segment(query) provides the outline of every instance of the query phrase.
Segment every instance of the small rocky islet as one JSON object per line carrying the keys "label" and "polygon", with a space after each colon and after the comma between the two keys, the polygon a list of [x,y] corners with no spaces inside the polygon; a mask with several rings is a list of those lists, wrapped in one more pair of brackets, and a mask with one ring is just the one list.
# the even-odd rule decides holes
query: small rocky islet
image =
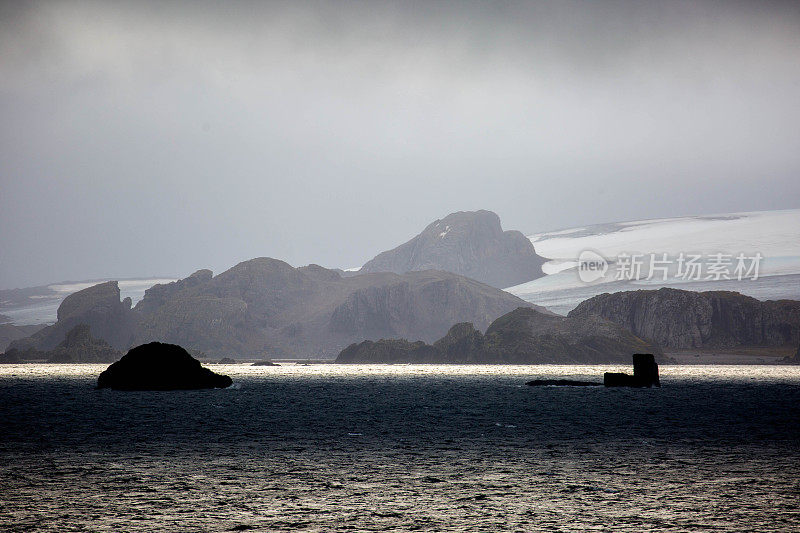
{"label": "small rocky islet", "polygon": [[634,375],[624,373],[608,372],[604,373],[603,382],[562,379],[549,379],[533,380],[525,383],[529,386],[537,387],[542,386],[553,386],[588,387],[595,386],[641,388],[661,387],[660,382],[658,367],[653,354],[633,354]]}
{"label": "small rocky islet", "polygon": [[112,364],[98,376],[97,388],[131,391],[157,391],[226,388],[232,385],[232,379],[228,376],[218,374],[204,367],[181,346],[157,342],[151,342],[131,349],[118,361]]}

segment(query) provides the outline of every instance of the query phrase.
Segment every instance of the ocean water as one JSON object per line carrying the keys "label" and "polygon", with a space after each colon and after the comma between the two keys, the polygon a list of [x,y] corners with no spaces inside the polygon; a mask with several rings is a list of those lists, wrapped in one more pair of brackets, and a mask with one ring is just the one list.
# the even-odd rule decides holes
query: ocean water
{"label": "ocean water", "polygon": [[602,379],[603,371],[631,371],[617,366],[558,366],[330,365],[263,367],[216,365],[214,369],[234,377],[234,387],[222,391],[126,392],[92,390],[102,365],[4,365],[0,367],[0,531],[603,531],[800,531],[800,368],[782,366],[662,366],[662,389],[621,389],[524,386],[525,381],[536,378]]}

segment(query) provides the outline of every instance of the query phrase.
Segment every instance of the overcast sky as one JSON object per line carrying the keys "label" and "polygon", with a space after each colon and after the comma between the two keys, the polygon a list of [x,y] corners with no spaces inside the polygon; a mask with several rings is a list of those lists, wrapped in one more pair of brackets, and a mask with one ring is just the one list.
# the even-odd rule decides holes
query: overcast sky
{"label": "overcast sky", "polygon": [[800,207],[800,2],[694,2],[394,3],[72,2],[0,3],[0,289],[72,279],[166,275],[183,276],[205,266],[218,273],[239,261],[258,256],[277,257],[297,266],[313,262],[332,267],[352,267],[410,238],[430,222],[456,210],[491,209],[500,215],[505,228],[532,232],[611,221],[696,214]]}

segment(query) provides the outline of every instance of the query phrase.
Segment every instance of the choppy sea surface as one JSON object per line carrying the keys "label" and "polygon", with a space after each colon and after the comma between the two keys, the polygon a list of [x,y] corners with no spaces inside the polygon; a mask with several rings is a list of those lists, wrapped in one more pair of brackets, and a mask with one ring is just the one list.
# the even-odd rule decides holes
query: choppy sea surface
{"label": "choppy sea surface", "polygon": [[0,370],[0,531],[437,531],[800,531],[800,368],[780,366],[661,366],[662,389],[622,389],[524,386],[528,379],[558,377],[601,380],[603,371],[631,371],[617,366],[483,366],[329,365],[265,367],[214,365],[214,369],[234,377],[234,387],[223,390],[164,392],[124,392],[92,390],[102,365],[1,365]]}

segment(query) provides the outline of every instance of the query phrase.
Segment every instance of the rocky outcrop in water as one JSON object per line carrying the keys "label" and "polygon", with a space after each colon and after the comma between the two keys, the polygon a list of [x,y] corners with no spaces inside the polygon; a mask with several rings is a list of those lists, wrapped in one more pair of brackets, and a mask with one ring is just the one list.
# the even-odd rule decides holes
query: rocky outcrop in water
{"label": "rocky outcrop in water", "polygon": [[110,281],[92,286],[67,296],[60,305],[57,312],[57,322],[40,330],[32,336],[12,342],[9,348],[15,348],[21,351],[32,348],[41,351],[50,351],[65,339],[67,333],[76,326],[84,324],[90,327],[95,338],[103,339],[114,348],[124,350],[131,346],[137,327],[137,316],[132,312],[130,297],[120,301],[120,290],[116,281]]}
{"label": "rocky outcrop in water", "polygon": [[251,364],[251,366],[280,366],[280,365],[268,360],[263,360],[261,361],[257,361]]}
{"label": "rocky outcrop in water", "polygon": [[603,384],[607,387],[628,387],[641,388],[660,387],[660,383],[658,367],[652,354],[634,354],[633,358],[634,372],[633,376],[623,373],[615,373],[605,372]]}
{"label": "rocky outcrop in water", "polygon": [[537,255],[531,242],[520,231],[503,231],[499,218],[494,212],[482,210],[473,212],[456,212],[432,223],[413,239],[391,250],[383,252],[365,264],[359,272],[391,272],[400,273],[425,270],[443,270],[468,277],[498,288],[505,288],[535,279],[543,275],[541,269],[544,259]]}
{"label": "rocky outcrop in water", "polygon": [[376,341],[364,341],[358,344],[354,343],[343,350],[336,359],[336,363],[356,363],[360,362],[379,363],[405,363],[409,362],[420,363],[430,363],[439,361],[440,354],[434,347],[421,341],[412,342],[402,339],[383,339]]}
{"label": "rocky outcrop in water", "polygon": [[548,314],[529,308],[519,308],[495,320],[483,335],[470,324],[455,324],[443,338],[431,345],[403,340],[384,340],[354,344],[342,351],[336,361],[342,363],[462,363],[529,364],[552,363],[563,364],[584,363],[612,363],[627,362],[634,352],[651,351],[659,357],[664,356],[659,348],[613,323],[598,317],[570,318]]}
{"label": "rocky outcrop in water", "polygon": [[217,374],[205,368],[184,349],[177,345],[154,342],[133,348],[118,361],[109,366],[98,378],[98,389],[109,388],[117,390],[173,390],[227,388],[233,383],[230,377]]}
{"label": "rocky outcrop in water", "polygon": [[630,387],[639,388],[660,387],[658,367],[653,354],[633,354],[634,373],[632,376],[625,373],[617,373],[605,372],[603,378],[603,382],[562,379],[543,379],[528,381],[526,385],[535,387],[546,386],[594,387],[602,385],[608,387]]}
{"label": "rocky outcrop in water", "polygon": [[800,343],[800,302],[791,300],[768,301],[763,302],[736,292],[722,291],[697,292],[666,288],[656,290],[643,290],[601,294],[579,304],[568,316],[586,318],[592,316],[602,317],[630,330],[638,336],[652,340],[663,347],[678,348],[757,346],[779,346]]}

